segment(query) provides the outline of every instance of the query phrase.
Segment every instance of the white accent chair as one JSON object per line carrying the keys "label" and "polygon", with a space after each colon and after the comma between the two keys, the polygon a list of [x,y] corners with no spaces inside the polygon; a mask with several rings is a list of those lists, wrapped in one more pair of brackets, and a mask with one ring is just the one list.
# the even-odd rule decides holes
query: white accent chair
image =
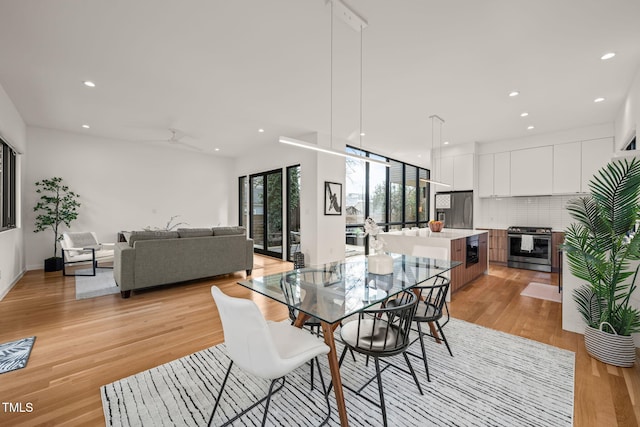
{"label": "white accent chair", "polygon": [[[96,268],[113,268],[106,266],[100,266],[99,262],[113,261],[114,255],[115,243],[99,243],[95,232],[65,232],[61,241],[62,254],[63,260],[63,276],[96,276]],[[88,274],[76,272],[72,274],[67,272],[67,266],[80,263],[87,263],[90,262],[92,271]]]}
{"label": "white accent chair", "polygon": [[[290,324],[287,320],[280,322],[266,321],[256,304],[251,300],[226,296],[217,286],[212,286],[211,293],[217,306],[224,332],[226,349],[231,360],[217,398],[208,425],[211,425],[234,362],[245,372],[260,378],[272,380],[268,394],[263,398],[224,423],[223,426],[229,425],[256,406],[266,400],[262,426],[266,424],[270,400],[273,393],[280,390],[285,385],[285,375],[310,361],[315,361],[322,384],[324,397],[327,403],[328,413],[321,425],[326,424],[330,416],[330,404],[317,356],[329,353],[330,349],[320,338]],[[283,383],[274,391],[274,386],[279,379]]]}

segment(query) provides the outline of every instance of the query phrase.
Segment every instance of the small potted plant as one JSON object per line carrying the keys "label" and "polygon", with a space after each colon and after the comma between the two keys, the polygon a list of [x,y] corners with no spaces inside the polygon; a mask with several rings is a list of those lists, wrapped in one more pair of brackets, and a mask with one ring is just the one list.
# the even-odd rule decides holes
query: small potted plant
{"label": "small potted plant", "polygon": [[44,179],[35,183],[36,187],[36,193],[40,194],[40,198],[33,210],[37,213],[34,232],[36,233],[50,229],[53,231],[54,242],[53,249],[53,256],[44,260],[44,266],[45,272],[58,271],[62,269],[62,258],[57,256],[58,252],[58,241],[62,239],[62,234],[59,230],[60,225],[64,224],[69,228],[72,221],[76,219],[78,215],[77,210],[81,205],[78,201],[79,195],[70,190],[67,185],[63,184],[63,179],[59,177],[55,177],[48,179]]}
{"label": "small potted plant", "polygon": [[573,297],[586,324],[585,333],[585,344],[588,352],[594,357],[606,363],[623,367],[631,367],[635,361],[635,346],[631,335],[640,331],[640,310],[631,304],[631,297],[636,288],[636,279],[639,267],[634,267],[629,261],[640,261],[640,234],[636,228],[640,217],[640,162],[634,159],[630,162],[626,160],[613,162],[600,169],[590,182],[591,195],[573,199],[568,202],[567,208],[571,216],[576,222],[570,225],[566,231],[563,249],[566,253],[571,273],[586,283],[574,291]]}

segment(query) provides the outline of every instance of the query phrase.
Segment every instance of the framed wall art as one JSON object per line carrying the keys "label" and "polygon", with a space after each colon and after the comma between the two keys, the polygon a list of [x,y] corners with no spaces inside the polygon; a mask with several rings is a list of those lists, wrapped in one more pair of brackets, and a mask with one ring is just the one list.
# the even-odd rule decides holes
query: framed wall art
{"label": "framed wall art", "polygon": [[342,215],[342,183],[329,182],[325,181],[325,201],[324,205],[325,215]]}

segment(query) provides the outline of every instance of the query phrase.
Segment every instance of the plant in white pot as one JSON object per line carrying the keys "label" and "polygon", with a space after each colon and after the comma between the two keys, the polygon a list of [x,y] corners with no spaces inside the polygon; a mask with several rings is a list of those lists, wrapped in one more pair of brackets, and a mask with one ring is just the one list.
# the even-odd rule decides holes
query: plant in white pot
{"label": "plant in white pot", "polygon": [[69,187],[63,183],[63,179],[59,177],[54,177],[49,179],[44,179],[35,183],[37,188],[36,193],[40,194],[40,198],[32,210],[37,213],[34,232],[39,232],[51,229],[54,235],[53,256],[44,260],[45,271],[58,271],[62,269],[62,258],[57,256],[58,250],[58,241],[62,239],[62,234],[59,230],[60,225],[64,224],[69,228],[72,221],[77,219],[78,214],[76,209],[80,207],[80,203],[76,200],[80,197],[74,192],[69,190]]}
{"label": "plant in white pot", "polygon": [[635,346],[631,335],[640,331],[640,310],[629,303],[636,288],[637,268],[630,262],[640,260],[640,233],[636,233],[637,222],[640,218],[640,162],[635,159],[631,161],[625,159],[611,162],[597,172],[589,183],[591,195],[573,199],[568,202],[567,209],[575,222],[566,229],[563,249],[566,253],[571,273],[576,277],[587,282],[574,291],[573,298],[583,319],[586,323],[585,344],[589,353],[603,362],[618,366],[631,367],[635,361]]}

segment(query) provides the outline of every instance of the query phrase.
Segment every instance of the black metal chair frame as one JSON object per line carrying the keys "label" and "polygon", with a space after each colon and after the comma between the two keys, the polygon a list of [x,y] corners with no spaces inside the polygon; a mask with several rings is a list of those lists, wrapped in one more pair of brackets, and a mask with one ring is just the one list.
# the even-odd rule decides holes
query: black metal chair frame
{"label": "black metal chair frame", "polygon": [[[224,427],[229,425],[243,416],[257,406],[266,401],[261,426],[265,427],[272,395],[283,388],[286,382],[285,376],[272,380],[269,389],[268,394],[232,418],[228,420],[219,427]],[[233,365],[233,361],[231,360],[219,392],[216,398],[215,404],[207,425],[211,427],[213,419],[218,407]],[[329,392],[325,385],[324,379],[321,373],[318,359],[317,357],[312,360],[316,363],[322,386],[324,395],[328,409],[327,414],[320,426],[327,424],[331,415],[331,407],[329,399]],[[279,380],[283,382],[276,388],[274,388]],[[307,398],[311,399],[308,395]]]}
{"label": "black metal chair frame", "polygon": [[[416,294],[409,290],[404,292],[394,299],[395,304],[389,304],[382,308],[368,309],[359,313],[358,318],[358,330],[355,345],[350,344],[343,339],[345,346],[338,361],[341,367],[348,349],[373,358],[375,363],[376,374],[357,390],[343,383],[343,387],[381,409],[384,426],[387,426],[387,417],[382,382],[381,373],[391,366],[411,374],[420,394],[424,394],[406,351],[410,343],[410,335],[412,321],[418,301]],[[368,348],[359,345],[362,331],[366,327],[361,322],[366,319],[371,323],[371,330],[375,330],[377,326],[383,326],[385,339],[382,350],[373,348],[373,339]],[[385,362],[386,366],[381,370],[380,365],[380,358],[394,356],[402,353],[409,370],[409,372],[389,362]],[[377,382],[380,401],[376,402],[361,393],[375,378]],[[393,344],[387,342],[391,328],[398,334],[396,344],[387,349],[387,344]],[[333,384],[329,384],[329,393]]]}
{"label": "black metal chair frame", "polygon": [[[62,248],[63,270],[63,276],[96,276],[96,268],[102,268],[111,269],[114,267],[104,266],[99,266],[97,261],[95,257],[95,253],[96,249],[92,247],[87,248]],[[87,263],[91,261],[92,269],[92,274],[76,274],[78,273],[71,274],[67,274],[66,265],[71,264]],[[71,261],[67,261],[65,256],[65,252],[70,250],[77,251],[91,251],[91,260]]]}
{"label": "black metal chair frame", "polygon": [[[424,344],[424,336],[428,336],[436,339],[441,339],[445,344],[448,350],[449,354],[453,357],[451,349],[445,335],[442,326],[449,322],[449,313],[446,298],[450,284],[450,280],[444,276],[438,275],[433,283],[429,285],[419,286],[414,287],[419,299],[414,317],[414,322],[416,322],[418,335],[409,345],[413,345],[416,341],[420,341],[421,350],[422,356],[418,355],[409,351],[406,352],[412,356],[423,360],[428,381],[430,382],[430,376],[428,366],[426,351]],[[421,323],[434,322],[439,333],[439,338],[429,333],[422,330]],[[441,324],[440,320],[443,316],[445,310],[447,314],[447,320]],[[421,313],[427,313],[431,308],[431,316],[421,315]]]}

